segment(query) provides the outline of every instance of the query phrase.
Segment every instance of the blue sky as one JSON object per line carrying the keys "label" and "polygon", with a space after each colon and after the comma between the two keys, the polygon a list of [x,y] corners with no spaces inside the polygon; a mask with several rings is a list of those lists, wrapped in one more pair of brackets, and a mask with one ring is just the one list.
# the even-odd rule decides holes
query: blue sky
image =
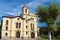
{"label": "blue sky", "polygon": [[[0,0],[0,21],[2,18],[2,16],[6,16],[13,15],[15,16],[19,14],[20,12],[21,14],[21,9],[24,4],[25,3],[26,3],[28,7],[30,12],[35,13],[36,11],[36,9],[37,5],[41,5],[48,6],[50,2],[51,3],[58,3],[56,4],[60,5],[60,0]],[[45,23],[39,23],[36,25],[40,26],[40,27],[45,25]]]}

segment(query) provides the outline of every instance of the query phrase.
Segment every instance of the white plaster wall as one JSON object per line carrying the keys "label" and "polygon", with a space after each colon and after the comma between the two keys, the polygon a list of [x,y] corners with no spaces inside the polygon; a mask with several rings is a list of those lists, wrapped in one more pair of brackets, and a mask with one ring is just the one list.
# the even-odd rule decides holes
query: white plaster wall
{"label": "white plaster wall", "polygon": [[[12,37],[16,37],[16,32],[19,31],[20,31],[20,37],[24,36],[25,37],[29,37],[27,36],[31,37],[31,31],[32,33],[30,23],[34,23],[34,31],[33,32],[35,33],[35,37],[37,37],[37,27],[36,16],[33,14],[28,12],[30,11],[27,9],[27,13],[25,13],[25,11],[24,9],[26,9],[26,7],[23,9],[24,12],[21,12],[23,13],[22,17],[26,19],[25,20],[23,20],[19,17],[14,18],[10,19],[12,18],[5,18],[4,16],[3,20],[2,31],[2,39],[4,35],[5,38],[5,35],[6,31],[8,33],[8,37]],[[8,29],[7,31],[5,29],[6,25],[6,20],[9,20]],[[16,28],[16,22],[21,23],[21,28]],[[35,19],[33,20],[29,20],[26,24],[26,20],[27,20],[33,18]],[[26,32],[27,30],[28,34],[26,36]],[[26,26],[27,24],[27,28],[26,30]],[[19,18],[19,20],[17,19]],[[26,17],[27,17],[28,18],[26,18]],[[11,35],[12,36],[10,36],[10,35]]]}

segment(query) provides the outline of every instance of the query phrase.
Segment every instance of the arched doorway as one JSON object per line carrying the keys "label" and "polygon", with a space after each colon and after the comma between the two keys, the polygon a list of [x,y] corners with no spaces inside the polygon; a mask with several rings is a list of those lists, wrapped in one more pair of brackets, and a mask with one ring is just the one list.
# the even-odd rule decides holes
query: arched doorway
{"label": "arched doorway", "polygon": [[20,32],[18,30],[16,33],[16,38],[20,38]]}
{"label": "arched doorway", "polygon": [[35,38],[35,33],[33,31],[31,34],[31,38]]}

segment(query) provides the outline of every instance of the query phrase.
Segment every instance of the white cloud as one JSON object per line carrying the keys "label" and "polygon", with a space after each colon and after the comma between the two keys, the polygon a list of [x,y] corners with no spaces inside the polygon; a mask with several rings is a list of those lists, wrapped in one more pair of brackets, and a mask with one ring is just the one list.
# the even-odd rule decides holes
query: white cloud
{"label": "white cloud", "polygon": [[48,5],[48,3],[54,2],[59,3],[60,1],[58,0],[35,0],[27,4],[29,8],[30,7],[35,8],[38,6],[36,5]]}
{"label": "white cloud", "polygon": [[4,16],[5,14],[8,15],[17,15],[17,12],[12,12],[4,11],[0,10],[0,16]]}
{"label": "white cloud", "polygon": [[36,8],[37,5],[41,5],[39,1],[33,1],[27,4],[28,7]]}
{"label": "white cloud", "polygon": [[[16,15],[21,12],[21,8],[22,8],[23,4],[19,4],[19,5],[17,5],[18,3],[17,4],[15,2],[9,3],[8,4],[7,3],[2,3],[0,2],[0,5],[2,5],[0,6],[0,11],[1,13],[5,13],[10,15]],[[30,9],[30,11],[32,11],[32,12],[35,11],[36,7],[37,7],[37,5],[44,5],[45,3],[47,3],[47,2],[51,2],[52,0],[33,0],[27,4],[28,7]],[[57,2],[59,2],[59,0],[57,0]],[[17,7],[14,7],[14,5]],[[56,0],[55,0],[56,1]],[[47,4],[46,5],[47,5]],[[17,5],[17,6],[16,5]],[[2,9],[2,10],[1,10]]]}

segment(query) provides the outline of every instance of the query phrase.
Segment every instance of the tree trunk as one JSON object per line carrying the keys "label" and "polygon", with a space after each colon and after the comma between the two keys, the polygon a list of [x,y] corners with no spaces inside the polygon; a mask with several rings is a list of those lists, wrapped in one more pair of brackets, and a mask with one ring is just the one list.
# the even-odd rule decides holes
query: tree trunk
{"label": "tree trunk", "polygon": [[48,35],[48,40],[52,40],[51,37],[51,32],[49,30]]}

